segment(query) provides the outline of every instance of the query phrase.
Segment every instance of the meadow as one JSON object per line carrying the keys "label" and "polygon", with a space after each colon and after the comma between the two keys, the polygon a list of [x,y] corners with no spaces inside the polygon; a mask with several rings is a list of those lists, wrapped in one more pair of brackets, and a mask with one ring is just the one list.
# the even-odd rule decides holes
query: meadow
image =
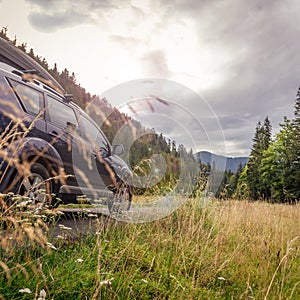
{"label": "meadow", "polygon": [[[1,234],[0,273],[0,299],[235,299],[300,299],[300,205],[289,205],[229,200],[225,201],[212,200],[205,206],[200,199],[190,199],[179,209],[171,215],[161,220],[142,224],[123,223],[102,217],[93,220],[97,226],[80,238],[71,238],[67,233],[72,229],[61,227],[61,234],[54,237],[49,229],[52,225],[43,221],[45,215],[30,217],[18,214],[13,216],[2,213]],[[51,222],[56,222],[57,216]]]}

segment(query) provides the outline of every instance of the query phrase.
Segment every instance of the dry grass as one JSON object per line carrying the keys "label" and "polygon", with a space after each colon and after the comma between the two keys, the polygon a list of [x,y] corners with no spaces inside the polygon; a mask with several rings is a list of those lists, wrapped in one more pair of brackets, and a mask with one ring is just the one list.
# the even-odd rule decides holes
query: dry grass
{"label": "dry grass", "polygon": [[[0,230],[1,244],[0,251],[0,298],[10,299],[27,298],[19,291],[27,288],[36,293],[33,298],[38,299],[38,291],[46,291],[47,297],[57,299],[225,299],[300,299],[300,205],[273,205],[261,202],[233,201],[214,201],[203,203],[199,194],[195,199],[187,201],[181,208],[165,219],[145,224],[123,224],[112,220],[104,223],[99,219],[97,233],[78,241],[53,238],[49,244],[48,228],[40,212],[36,214],[27,214],[18,204],[14,195],[0,195]],[[16,166],[21,175],[29,174],[31,162],[22,163],[7,155],[7,148],[11,147],[11,154],[23,148],[22,143],[17,143],[20,137],[26,137],[31,127],[23,127],[24,120],[16,119],[9,132],[4,133],[12,139],[8,139],[3,135],[0,139],[0,155],[6,159],[10,159],[9,164]],[[173,185],[152,189],[152,200],[173,189]],[[143,195],[135,198],[139,202],[147,203],[149,199]],[[51,174],[58,180],[65,180],[66,174]],[[18,133],[17,127],[22,127],[23,131]],[[44,154],[38,153],[37,159]],[[2,173],[0,180],[5,177]]]}
{"label": "dry grass", "polygon": [[[122,275],[122,281],[114,284],[114,291],[119,295],[127,295],[119,299],[145,299],[152,295],[153,299],[295,299],[300,296],[300,277],[299,273],[300,263],[300,206],[274,205],[259,202],[215,201],[202,208],[198,201],[190,201],[171,216],[166,219],[143,225],[128,225],[124,228],[111,228],[111,234],[103,238],[111,241],[105,249],[115,258],[109,262],[103,259],[102,264],[110,264],[110,273]],[[146,286],[141,286],[141,282],[147,282]],[[129,294],[128,285],[133,290]],[[136,287],[132,286],[132,282],[136,282]]]}
{"label": "dry grass", "polygon": [[[300,298],[300,205],[273,205],[261,202],[215,201],[204,203],[195,198],[189,201],[174,213],[165,219],[143,224],[123,224],[113,220],[105,222],[100,217],[96,231],[86,238],[77,241],[56,239],[51,240],[56,250],[41,250],[39,256],[34,252],[27,252],[26,260],[17,259],[20,249],[15,249],[15,256],[3,256],[1,265],[3,269],[2,277],[4,288],[0,293],[7,298],[18,295],[18,290],[26,287],[32,290],[45,289],[50,298],[61,299],[176,299],[294,299]],[[25,279],[25,271],[31,275],[30,280]],[[17,262],[19,267],[12,267]],[[10,283],[6,282],[9,275]]]}
{"label": "dry grass", "polygon": [[[271,205],[267,203],[259,202],[243,202],[229,201],[219,207],[219,232],[216,241],[216,261],[222,262],[218,269],[222,274],[226,265],[238,269],[234,272],[239,274],[239,278],[247,282],[247,288],[245,294],[251,293],[259,283],[261,289],[259,294],[255,297],[268,299],[269,294],[275,295],[280,299],[286,299],[282,295],[285,291],[287,281],[289,277],[298,277],[297,282],[291,287],[290,294],[291,299],[293,299],[293,292],[297,287],[299,294],[300,275],[296,273],[295,266],[300,264],[300,205]],[[224,260],[224,254],[231,248],[232,252]]]}

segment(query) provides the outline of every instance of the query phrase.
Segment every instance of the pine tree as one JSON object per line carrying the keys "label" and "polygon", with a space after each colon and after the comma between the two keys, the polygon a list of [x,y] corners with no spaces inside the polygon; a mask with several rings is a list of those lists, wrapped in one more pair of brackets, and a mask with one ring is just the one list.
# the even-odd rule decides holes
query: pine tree
{"label": "pine tree", "polygon": [[283,175],[286,158],[286,151],[285,151],[287,139],[287,134],[289,125],[289,121],[286,119],[284,124],[280,125],[284,128],[276,135],[275,141],[271,143],[268,149],[264,151],[263,156],[261,163],[260,169],[261,175],[261,185],[263,185],[265,189],[267,189],[270,191],[269,198],[272,202],[285,202],[284,187],[284,175]]}
{"label": "pine tree", "polygon": [[10,40],[7,33],[8,33],[8,28],[6,27],[2,27],[2,28],[0,32],[0,37],[8,41],[10,41]]}
{"label": "pine tree", "polygon": [[295,106],[295,110],[294,112],[295,118],[296,120],[300,120],[300,88],[299,86],[296,96]]}
{"label": "pine tree", "polygon": [[259,181],[259,175],[258,170],[260,163],[260,152],[261,154],[260,146],[260,142],[261,126],[261,122],[259,121],[256,127],[255,135],[253,139],[253,144],[248,162],[247,176],[247,180],[250,196],[251,198],[256,199],[259,197],[257,188]]}
{"label": "pine tree", "polygon": [[248,186],[247,176],[248,170],[248,165],[246,164],[238,179],[236,192],[235,194],[235,198],[240,199],[247,199],[250,197],[249,193],[250,190]]}
{"label": "pine tree", "polygon": [[284,178],[284,187],[287,192],[286,199],[288,201],[294,202],[300,199],[300,137],[300,86],[296,95],[294,110],[294,117],[290,123],[289,131],[286,132],[288,139],[285,150],[286,152],[286,162],[283,174]]}
{"label": "pine tree", "polygon": [[272,133],[272,127],[269,119],[268,116],[267,116],[264,121],[263,128],[262,143],[262,147],[264,150],[268,149],[269,146],[271,141]]}
{"label": "pine tree", "polygon": [[260,120],[256,127],[256,131],[253,140],[253,144],[250,155],[249,160],[247,164],[247,185],[249,189],[249,194],[252,199],[267,198],[270,196],[270,190],[266,188],[266,186],[262,184],[262,180],[261,176],[262,174],[260,169],[264,151],[268,149],[271,141],[271,132],[272,128],[268,117],[266,117],[262,126]]}
{"label": "pine tree", "polygon": [[291,121],[285,117],[283,124],[279,124],[282,128],[276,137],[275,141],[271,143],[268,149],[264,152],[260,167],[261,177],[261,183],[265,189],[270,189],[270,197],[272,201],[281,202],[297,202],[300,198],[300,188],[299,190],[300,182],[300,88],[299,88],[296,95],[294,117]]}

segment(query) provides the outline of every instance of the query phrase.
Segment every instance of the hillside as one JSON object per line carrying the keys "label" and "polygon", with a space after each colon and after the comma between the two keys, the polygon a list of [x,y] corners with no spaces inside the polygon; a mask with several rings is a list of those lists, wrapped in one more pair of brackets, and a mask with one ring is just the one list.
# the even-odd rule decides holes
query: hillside
{"label": "hillside", "polygon": [[200,161],[204,164],[211,164],[209,165],[214,166],[218,169],[224,169],[228,171],[231,170],[232,172],[236,172],[241,163],[243,167],[247,162],[249,157],[227,157],[219,155],[217,155],[207,151],[201,151],[194,154],[194,155],[197,161],[200,162]]}

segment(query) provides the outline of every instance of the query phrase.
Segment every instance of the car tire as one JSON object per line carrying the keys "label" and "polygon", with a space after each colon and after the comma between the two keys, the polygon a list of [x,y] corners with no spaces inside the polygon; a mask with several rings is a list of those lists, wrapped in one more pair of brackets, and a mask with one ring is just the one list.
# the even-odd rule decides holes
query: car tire
{"label": "car tire", "polygon": [[31,165],[30,171],[30,175],[22,178],[21,179],[16,186],[15,193],[22,196],[28,197],[30,201],[34,204],[38,203],[51,204],[53,189],[53,181],[49,180],[50,176],[48,170],[41,164],[36,162]]}

